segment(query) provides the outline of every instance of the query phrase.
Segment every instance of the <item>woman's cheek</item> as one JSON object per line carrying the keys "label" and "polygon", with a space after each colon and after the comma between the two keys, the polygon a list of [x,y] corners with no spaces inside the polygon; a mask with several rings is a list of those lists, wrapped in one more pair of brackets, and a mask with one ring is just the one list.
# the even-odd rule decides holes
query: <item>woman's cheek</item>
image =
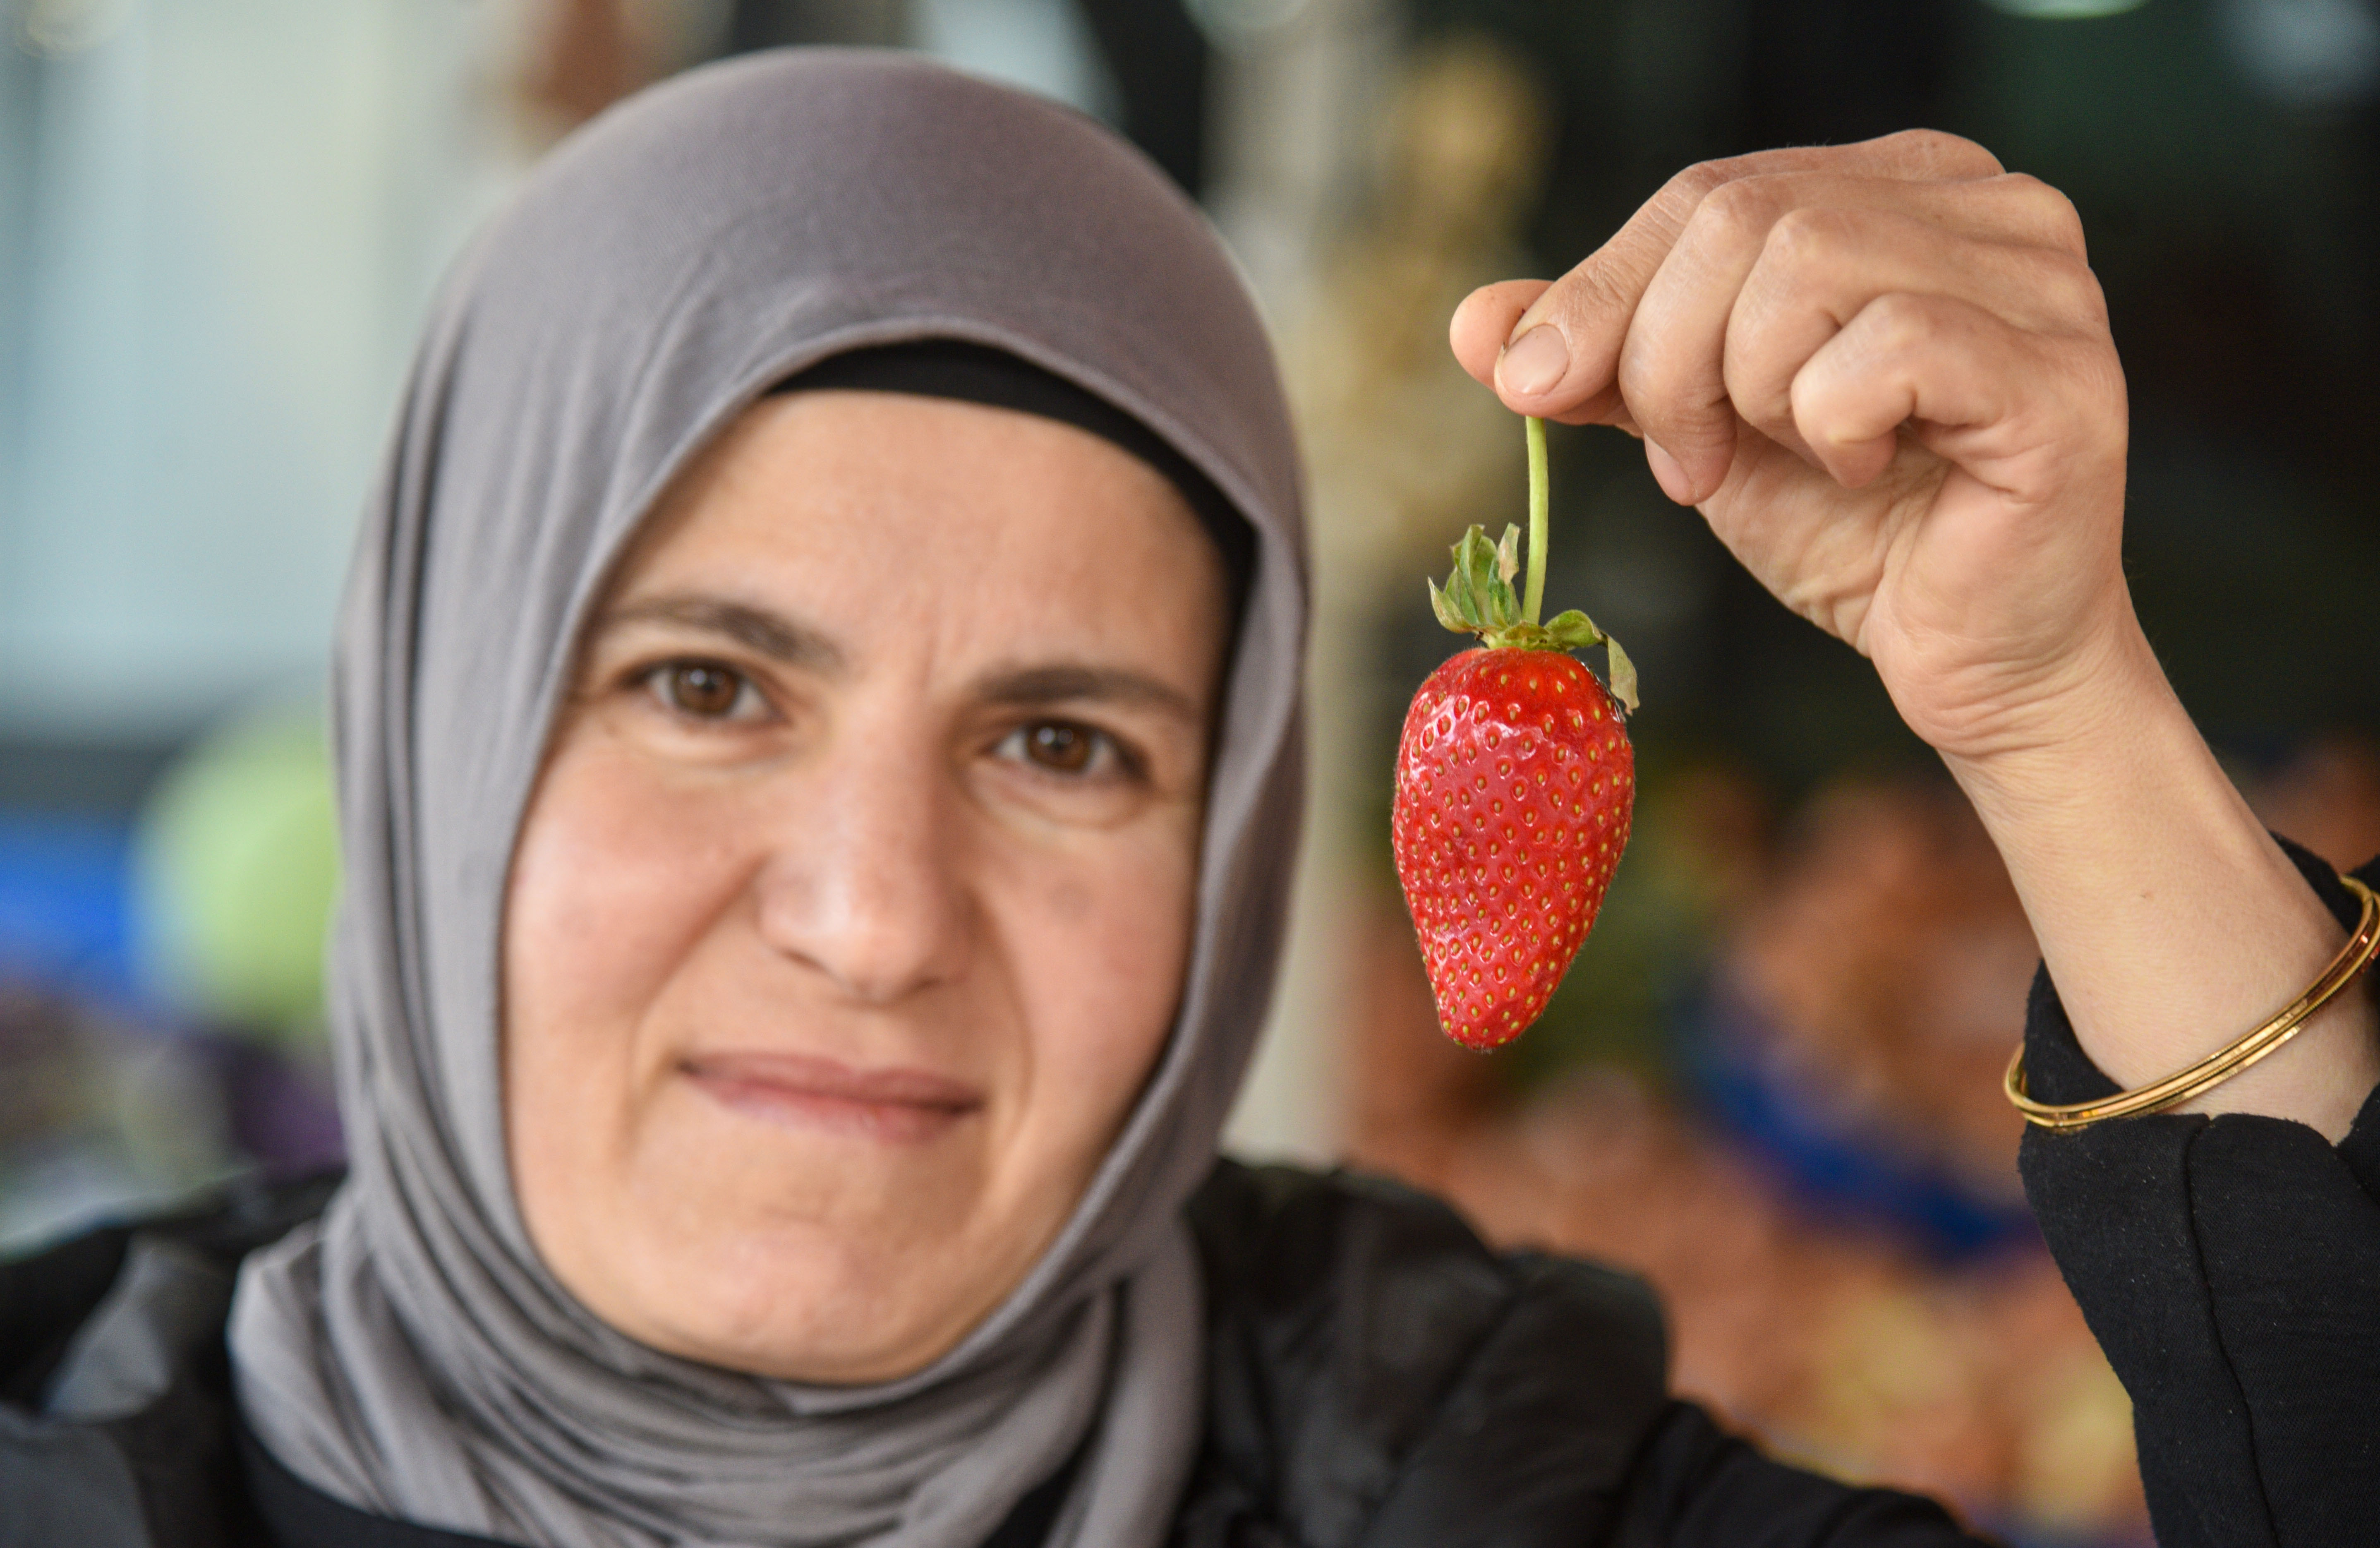
{"label": "woman's cheek", "polygon": [[508,1137],[518,1188],[530,1214],[552,1221],[611,1183],[633,1145],[639,1096],[650,1087],[638,1063],[654,1053],[637,1036],[650,1011],[717,910],[727,856],[705,838],[703,803],[671,798],[629,758],[591,737],[565,735],[539,786],[516,847],[505,910],[503,1062]]}
{"label": "woman's cheek", "polygon": [[735,831],[734,812],[716,810],[725,803],[671,788],[639,757],[596,735],[565,740],[540,783],[516,847],[506,920],[507,980],[562,1007],[585,1034],[635,1023],[717,914],[733,886],[735,858],[721,837]]}
{"label": "woman's cheek", "polygon": [[1035,1033],[1033,1111],[1063,1115],[1051,1126],[1088,1171],[1120,1126],[1162,1050],[1181,999],[1195,923],[1196,818],[1168,811],[1154,821],[1103,836],[1108,840],[1042,882],[1030,920],[1031,937],[1019,943]]}

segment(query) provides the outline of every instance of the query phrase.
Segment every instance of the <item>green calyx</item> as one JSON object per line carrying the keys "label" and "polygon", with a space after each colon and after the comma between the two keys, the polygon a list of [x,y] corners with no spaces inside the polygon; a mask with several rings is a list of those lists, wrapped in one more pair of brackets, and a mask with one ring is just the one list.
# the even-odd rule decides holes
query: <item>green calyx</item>
{"label": "green calyx", "polygon": [[1521,567],[1519,527],[1508,524],[1500,542],[1491,543],[1479,525],[1472,525],[1451,550],[1455,563],[1444,588],[1428,583],[1433,612],[1450,631],[1476,635],[1488,647],[1567,651],[1600,645],[1607,651],[1609,690],[1628,713],[1638,708],[1636,673],[1623,649],[1581,611],[1568,609],[1543,625],[1538,621],[1545,577],[1548,507],[1543,422],[1527,419],[1530,479],[1530,526],[1524,602],[1512,584]]}

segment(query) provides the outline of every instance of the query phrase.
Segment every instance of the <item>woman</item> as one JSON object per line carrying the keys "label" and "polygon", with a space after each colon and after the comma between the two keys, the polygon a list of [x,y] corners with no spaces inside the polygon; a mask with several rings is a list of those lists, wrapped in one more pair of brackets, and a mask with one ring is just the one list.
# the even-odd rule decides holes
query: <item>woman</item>
{"label": "woman", "polygon": [[[1386,1185],[1217,1166],[1213,1146],[1269,993],[1295,827],[1304,565],[1293,449],[1260,330],[1227,260],[1192,210],[1126,149],[1072,115],[892,55],[770,56],[698,72],[609,116],[559,154],[459,268],[429,332],[347,599],[336,677],[346,885],[334,971],[352,1171],[331,1197],[288,1190],[75,1243],[8,1272],[0,1460],[15,1542],[663,1544],[1948,1543],[1970,1541],[1933,1505],[1774,1465],[1663,1392],[1659,1320],[1641,1285],[1594,1267],[1487,1251],[1442,1208]],[[2323,965],[2342,933],[2143,676],[2114,557],[2121,390],[2061,203],[1937,137],[1695,171],[1563,286],[1483,292],[1457,319],[1457,352],[1522,408],[1633,426],[1674,496],[1697,502],[1772,588],[1864,647],[1995,823],[2092,1054],[2127,1079],[2186,1062]],[[2220,1427],[2303,1387],[2241,1370],[2142,1404],[2148,1441],[2213,1436],[2190,1477],[2150,1477],[2176,1541],[2323,1540],[2356,1490],[2305,1450],[2322,1502],[2266,1499],[2267,1457],[2224,1450]],[[2369,1009],[2343,999],[2288,1051],[2217,1095],[2344,1128],[2372,1075]],[[2127,1137],[2225,1129],[2171,1116],[2034,1158],[2054,1234],[2161,1201]],[[1974,288],[1990,292],[1929,335],[1908,316],[1863,330],[1858,295]],[[2044,1087],[2092,1078],[2046,996],[2035,1021]],[[1836,250],[1811,209],[1865,201],[1885,229]],[[1852,326],[1816,331],[1797,280],[1827,279]],[[2232,1335],[2218,1286],[2190,1282],[2208,1329],[2193,1350]],[[2121,917],[2140,886],[2183,920]],[[2324,1162],[2258,1185],[2297,1199]]]}

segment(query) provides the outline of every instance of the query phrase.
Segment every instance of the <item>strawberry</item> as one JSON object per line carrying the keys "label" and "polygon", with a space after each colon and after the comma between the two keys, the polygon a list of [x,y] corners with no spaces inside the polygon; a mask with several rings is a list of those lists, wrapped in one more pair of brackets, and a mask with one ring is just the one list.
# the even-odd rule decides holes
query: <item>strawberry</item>
{"label": "strawberry", "polygon": [[[1539,626],[1547,524],[1543,423],[1530,419],[1531,523],[1525,605],[1513,596],[1520,532],[1511,526],[1496,545],[1475,525],[1453,548],[1455,566],[1444,590],[1429,588],[1441,624],[1484,640],[1439,666],[1418,691],[1403,724],[1391,817],[1395,860],[1444,1030],[1457,1042],[1483,1052],[1512,1041],[1541,1014],[1593,924],[1631,829],[1634,763],[1622,716],[1636,706],[1633,667],[1619,645],[1574,609]],[[1609,690],[1569,650],[1603,644],[1612,677]]]}

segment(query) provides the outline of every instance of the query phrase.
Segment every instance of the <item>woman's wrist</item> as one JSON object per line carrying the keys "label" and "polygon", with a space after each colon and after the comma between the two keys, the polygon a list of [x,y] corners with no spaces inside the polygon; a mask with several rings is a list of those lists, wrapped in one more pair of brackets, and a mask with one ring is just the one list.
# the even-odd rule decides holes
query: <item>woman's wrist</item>
{"label": "woman's wrist", "polygon": [[[2135,629],[2131,645],[2117,638],[2063,700],[2035,702],[2020,730],[1996,737],[1986,750],[1943,754],[2006,859],[2080,1042],[2100,1069],[2127,1089],[2166,1078],[2224,1045],[2295,997],[2336,953],[2346,932],[2254,815],[2214,758]],[[2360,988],[2339,996],[2281,1052],[2189,1104],[2183,1111],[2263,1113],[2305,1121],[2335,1140],[2344,1134],[2380,1073],[2371,1000]]]}

